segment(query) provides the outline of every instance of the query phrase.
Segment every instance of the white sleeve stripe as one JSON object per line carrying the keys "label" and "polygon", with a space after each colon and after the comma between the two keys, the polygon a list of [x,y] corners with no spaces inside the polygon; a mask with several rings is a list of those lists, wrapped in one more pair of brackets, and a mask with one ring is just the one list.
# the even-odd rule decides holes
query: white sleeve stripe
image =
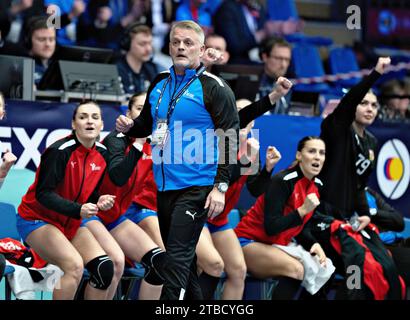
{"label": "white sleeve stripe", "polygon": [[203,74],[214,79],[218,82],[221,87],[224,87],[224,85],[220,78],[211,73],[210,73],[206,71]]}
{"label": "white sleeve stripe", "polygon": [[106,146],[99,142],[96,142],[96,146],[98,146],[106,150],[107,150]]}
{"label": "white sleeve stripe", "polygon": [[61,145],[58,149],[59,150],[64,150],[66,148],[71,146],[75,144],[77,142],[73,139],[70,140]]}
{"label": "white sleeve stripe", "polygon": [[323,184],[321,180],[319,178],[315,177],[315,182],[323,186]]}
{"label": "white sleeve stripe", "polygon": [[286,176],[282,179],[286,181],[294,178],[298,177],[298,175],[297,171],[293,171],[295,172],[292,172],[286,175]]}

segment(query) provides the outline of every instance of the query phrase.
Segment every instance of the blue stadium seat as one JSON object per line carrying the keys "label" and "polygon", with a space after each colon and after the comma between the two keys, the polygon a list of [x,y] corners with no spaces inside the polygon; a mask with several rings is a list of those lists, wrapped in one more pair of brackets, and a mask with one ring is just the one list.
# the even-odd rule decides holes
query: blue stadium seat
{"label": "blue stadium seat", "polygon": [[255,278],[248,274],[245,280],[245,287],[244,291],[243,300],[271,300],[273,290],[278,281],[272,278],[266,279],[259,279]]}
{"label": "blue stadium seat", "polygon": [[[119,297],[124,300],[138,300],[139,286],[140,282],[144,277],[145,273],[145,269],[143,265],[139,263],[136,263],[134,268],[125,268],[121,281],[117,290]],[[121,282],[129,280],[128,288],[122,292],[122,286]]]}
{"label": "blue stadium seat", "polygon": [[400,233],[403,237],[404,238],[410,238],[410,218],[404,218],[405,225],[405,229],[401,232]]}
{"label": "blue stadium seat", "polygon": [[[269,20],[278,21],[286,21],[291,19],[296,21],[300,19],[295,2],[294,0],[269,0],[267,3],[267,14]],[[296,32],[296,33],[284,35],[288,42],[295,43],[303,42],[319,46],[328,46],[332,44],[333,40],[328,37],[316,36],[312,36],[306,35],[300,32]]]}
{"label": "blue stadium seat", "polygon": [[[317,47],[309,44],[304,43],[296,44],[292,50],[292,65],[294,73],[296,78],[315,77],[320,77],[325,75],[323,65]],[[294,91],[310,92],[321,93],[325,93],[329,91],[329,87],[327,83],[317,83],[313,84],[298,84],[294,86]]]}
{"label": "blue stadium seat", "polygon": [[0,239],[9,237],[18,240],[20,240],[20,236],[17,230],[16,223],[16,211],[14,206],[10,204],[2,202],[0,202]]}
{"label": "blue stadium seat", "polygon": [[[4,202],[0,202],[0,239],[7,238],[12,238],[20,241],[20,237],[16,227],[16,211],[13,205]],[[5,281],[5,300],[11,300],[11,289],[8,282],[6,277],[4,277]],[[4,273],[4,276],[14,273],[15,269],[11,266],[6,266]]]}
{"label": "blue stadium seat", "polygon": [[[348,48],[335,47],[329,50],[329,65],[331,74],[346,73],[354,71],[359,71],[359,68],[356,57],[352,49]],[[352,87],[360,81],[360,78],[352,78],[348,79],[342,79],[337,82],[337,85],[344,87]]]}

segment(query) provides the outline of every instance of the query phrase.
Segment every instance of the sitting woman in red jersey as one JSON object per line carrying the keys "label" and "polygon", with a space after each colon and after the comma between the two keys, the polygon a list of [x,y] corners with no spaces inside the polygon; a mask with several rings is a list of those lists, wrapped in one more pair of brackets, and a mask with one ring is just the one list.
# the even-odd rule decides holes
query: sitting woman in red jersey
{"label": "sitting woman in red jersey", "polygon": [[[304,231],[304,226],[312,216],[315,209],[319,204],[321,181],[316,177],[320,172],[325,160],[325,143],[318,137],[309,137],[302,138],[298,145],[296,156],[296,165],[273,176],[265,194],[259,197],[254,205],[247,213],[235,229],[243,250],[248,270],[254,276],[260,278],[269,278],[275,276],[281,276],[279,283],[274,292],[272,299],[292,299],[300,284],[311,294],[315,294],[327,281],[335,270],[331,261],[326,256],[319,243],[308,233]],[[300,245],[295,244],[295,239]]]}
{"label": "sitting woman in red jersey", "polygon": [[[149,201],[150,195],[156,200],[155,192],[148,192],[152,189],[156,190],[152,175],[152,159],[146,159],[151,150],[150,146],[144,139],[132,138],[113,130],[103,141],[109,155],[110,163],[99,190],[103,194],[108,193],[116,196],[116,202],[110,210],[98,213],[98,215],[84,221],[82,225],[90,230],[114,263],[114,275],[113,282],[109,290],[108,297],[112,299],[115,294],[117,286],[124,270],[125,256],[135,262],[141,262],[146,270],[145,276],[141,283],[139,294],[139,300],[155,300],[160,298],[163,280],[157,271],[160,265],[164,263],[165,253],[159,246],[163,246],[158,225],[158,218],[153,216],[152,229],[157,231],[156,236],[157,244],[138,224],[134,223],[135,215],[129,214],[131,210],[127,210],[136,198],[141,199],[145,195]],[[128,117],[136,118],[140,114],[146,97],[146,93],[141,93],[133,96],[129,102]],[[152,182],[154,186],[145,184]],[[150,189],[143,191],[142,187]],[[156,201],[151,204],[156,205]]]}
{"label": "sitting woman in red jersey", "polygon": [[23,198],[18,210],[17,227],[22,239],[26,242],[45,260],[60,267],[64,272],[60,285],[54,290],[53,299],[73,299],[83,274],[84,265],[90,273],[90,279],[85,290],[85,299],[107,299],[107,290],[113,278],[113,263],[87,228],[80,228],[81,219],[96,215],[99,210],[109,210],[113,205],[116,197],[109,195],[100,196],[95,192],[106,167],[106,148],[97,141],[103,126],[101,110],[97,103],[87,102],[79,105],[74,112],[72,122],[73,133],[69,136],[58,141],[49,146],[42,155],[40,164],[37,170],[35,180]]}

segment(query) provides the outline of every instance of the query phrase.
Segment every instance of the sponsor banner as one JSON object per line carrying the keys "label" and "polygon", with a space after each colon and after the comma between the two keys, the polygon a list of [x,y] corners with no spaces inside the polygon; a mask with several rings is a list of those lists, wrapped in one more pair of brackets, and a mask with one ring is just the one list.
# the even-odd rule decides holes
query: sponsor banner
{"label": "sponsor banner", "polygon": [[[71,133],[71,122],[76,103],[54,103],[8,100],[6,102],[6,109],[7,115],[0,123],[0,140],[2,144],[2,152],[6,149],[10,149],[18,158],[14,168],[22,169],[26,168],[31,170],[35,170],[39,164],[41,154],[45,148],[57,140]],[[105,131],[101,133],[102,140],[115,125],[115,120],[120,113],[120,107],[112,105],[101,105]]]}

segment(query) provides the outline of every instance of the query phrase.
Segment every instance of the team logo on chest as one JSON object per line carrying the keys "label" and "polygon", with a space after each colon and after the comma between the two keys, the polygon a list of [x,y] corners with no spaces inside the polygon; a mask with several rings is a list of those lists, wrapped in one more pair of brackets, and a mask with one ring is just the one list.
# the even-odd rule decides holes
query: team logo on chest
{"label": "team logo on chest", "polygon": [[101,170],[101,166],[97,166],[94,162],[90,164],[91,168],[91,171],[99,171]]}

